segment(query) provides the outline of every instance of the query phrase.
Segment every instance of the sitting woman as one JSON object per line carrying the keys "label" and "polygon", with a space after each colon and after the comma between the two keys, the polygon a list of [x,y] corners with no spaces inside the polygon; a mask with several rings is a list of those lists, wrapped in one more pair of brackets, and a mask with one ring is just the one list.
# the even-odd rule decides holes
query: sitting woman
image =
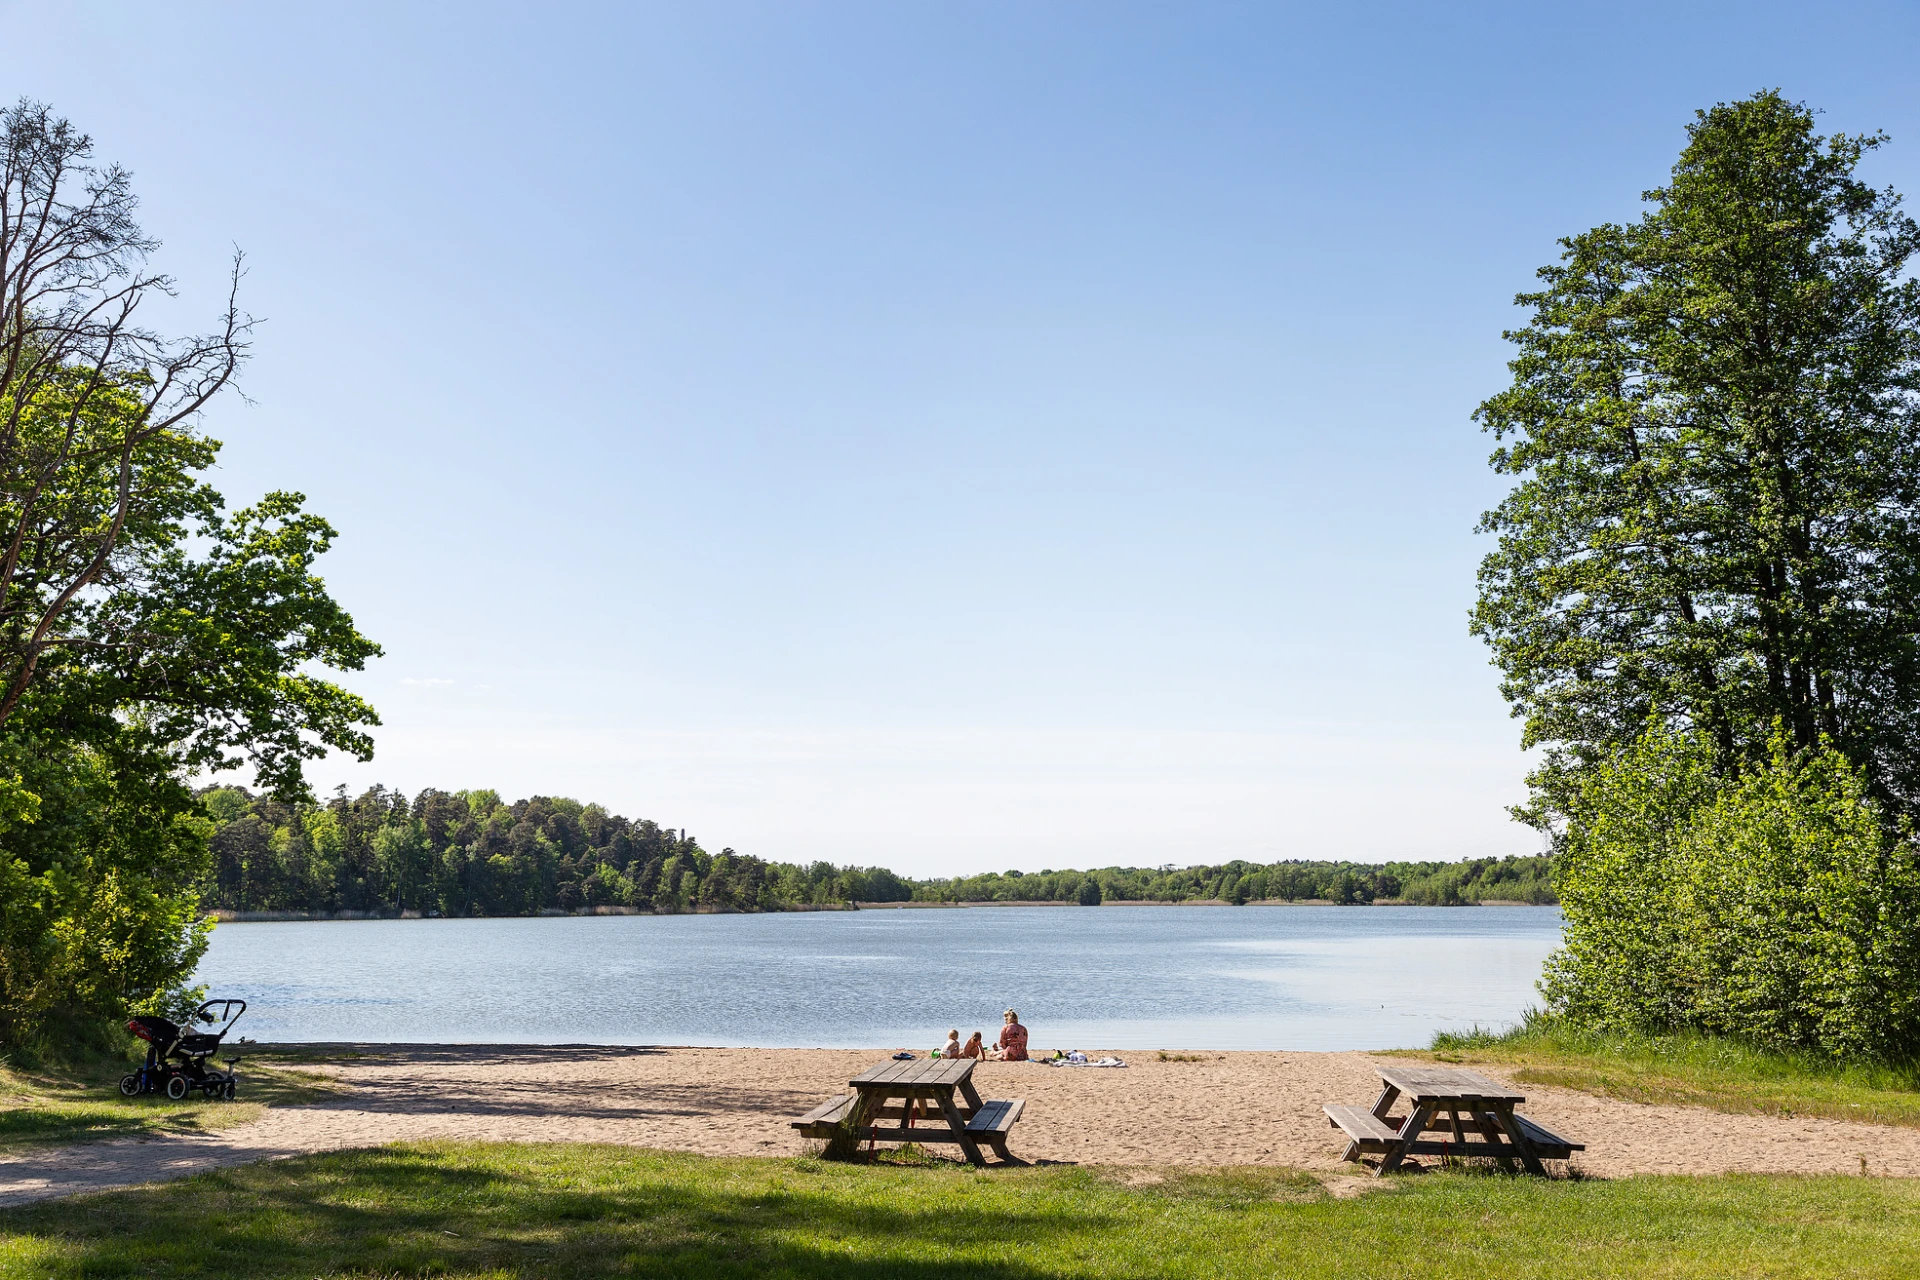
{"label": "sitting woman", "polygon": [[941,1048],[935,1051],[934,1056],[945,1058],[955,1058],[961,1056],[961,1048],[957,1029],[950,1029],[946,1043]]}
{"label": "sitting woman", "polygon": [[984,1059],[987,1055],[987,1051],[984,1047],[982,1033],[975,1031],[964,1046],[959,1051],[958,1057],[972,1059]]}
{"label": "sitting woman", "polygon": [[1005,1013],[1005,1025],[999,1037],[998,1047],[989,1053],[990,1060],[1007,1061],[1027,1061],[1028,1029],[1020,1023],[1016,1012],[1009,1008]]}

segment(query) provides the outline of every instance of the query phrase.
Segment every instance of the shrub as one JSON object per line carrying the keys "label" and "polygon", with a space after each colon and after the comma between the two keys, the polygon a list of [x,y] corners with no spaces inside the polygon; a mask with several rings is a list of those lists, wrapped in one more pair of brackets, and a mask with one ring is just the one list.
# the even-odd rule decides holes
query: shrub
{"label": "shrub", "polygon": [[1795,754],[1778,734],[1765,761],[1730,780],[1715,776],[1711,748],[1702,738],[1657,728],[1593,772],[1573,805],[1557,887],[1567,921],[1563,948],[1549,960],[1542,988],[1552,1009],[1582,1026],[1625,1029],[1693,1029],[1736,1036],[1779,1049],[1813,1049],[1837,1057],[1898,1057],[1920,1050],[1920,871],[1910,833],[1885,824],[1856,768],[1829,746]]}

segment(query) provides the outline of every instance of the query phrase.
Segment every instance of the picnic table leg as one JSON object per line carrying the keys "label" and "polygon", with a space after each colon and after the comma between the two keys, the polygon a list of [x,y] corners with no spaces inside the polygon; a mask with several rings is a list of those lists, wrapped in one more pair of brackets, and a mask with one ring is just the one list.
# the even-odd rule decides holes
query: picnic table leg
{"label": "picnic table leg", "polygon": [[1380,1177],[1397,1168],[1406,1156],[1408,1147],[1424,1132],[1426,1124],[1435,1109],[1434,1102],[1422,1102],[1415,1105],[1401,1128],[1399,1140],[1394,1147],[1383,1155],[1375,1176]]}
{"label": "picnic table leg", "polygon": [[875,1113],[880,1103],[867,1089],[856,1089],[855,1101],[836,1127],[833,1136],[827,1140],[826,1155],[834,1159],[853,1159],[858,1157],[860,1145],[875,1122]]}
{"label": "picnic table leg", "polygon": [[1527,1171],[1538,1176],[1546,1176],[1546,1170],[1536,1150],[1514,1118],[1512,1104],[1495,1107],[1495,1116],[1513,1143]]}
{"label": "picnic table leg", "polygon": [[983,1104],[982,1099],[969,1076],[958,1085],[968,1107],[976,1114]]}
{"label": "picnic table leg", "polygon": [[985,1161],[972,1137],[966,1132],[966,1123],[961,1117],[953,1101],[953,1089],[947,1088],[936,1095],[942,1113],[953,1132],[963,1154],[970,1164],[984,1168]]}
{"label": "picnic table leg", "polygon": [[1492,1112],[1484,1109],[1473,1113],[1477,1129],[1488,1143],[1501,1149],[1505,1153],[1495,1156],[1498,1166],[1503,1172],[1512,1173],[1514,1169],[1511,1151],[1511,1144],[1502,1142],[1503,1130]]}

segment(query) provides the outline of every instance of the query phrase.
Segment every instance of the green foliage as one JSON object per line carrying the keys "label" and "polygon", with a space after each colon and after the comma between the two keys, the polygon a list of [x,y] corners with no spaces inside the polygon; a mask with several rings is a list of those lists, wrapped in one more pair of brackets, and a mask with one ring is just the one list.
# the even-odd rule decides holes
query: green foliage
{"label": "green foliage", "polygon": [[363,701],[314,674],[316,667],[356,668],[376,652],[312,572],[333,531],[287,493],[226,518],[220,497],[198,477],[217,456],[218,443],[178,430],[143,432],[140,403],[130,388],[90,384],[86,371],[70,370],[42,386],[40,400],[20,409],[22,440],[5,458],[41,471],[4,477],[0,516],[29,528],[0,619],[0,660],[8,661],[0,742],[0,1042],[14,1058],[66,1057],[102,1040],[130,1011],[180,1012],[196,995],[187,986],[208,934],[198,890],[208,871],[208,837],[217,824],[180,780],[192,770],[250,765],[261,780],[286,796],[301,792],[300,764],[333,748],[366,756],[373,714]]}
{"label": "green foliage", "polygon": [[1579,1026],[1623,1029],[1691,1028],[1740,1037],[1778,1049],[1811,1049],[1839,1057],[1895,1058],[1920,1052],[1920,867],[1906,832],[1890,833],[1855,766],[1830,745],[1796,753],[1783,730],[1775,735],[1765,759],[1728,783],[1715,779],[1713,746],[1704,733],[1674,733],[1655,723],[1635,745],[1596,765],[1571,805],[1558,884],[1566,922],[1563,948],[1549,960],[1542,986],[1551,1008]]}
{"label": "green foliage", "polygon": [[1460,906],[1486,900],[1552,903],[1551,859],[1540,857],[1384,864],[1286,862],[1265,866],[1244,862],[1186,868],[988,873],[977,877],[913,881],[884,868],[769,862],[728,849],[712,855],[682,831],[611,814],[602,806],[540,795],[507,805],[495,791],[423,791],[412,799],[378,786],[353,799],[340,792],[323,804],[301,803],[224,786],[201,792],[201,803],[212,825],[213,864],[205,905],[231,911],[498,916],[617,907],[653,912],[786,910],[858,902],[1031,902],[1323,900],[1355,905],[1381,900]]}
{"label": "green foliage", "polygon": [[94,723],[85,740],[76,740],[73,724],[42,726],[38,701],[28,701],[0,741],[0,757],[37,799],[35,819],[0,833],[0,1041],[16,1059],[64,1058],[99,1041],[102,1028],[137,1010],[178,1014],[196,993],[186,988],[209,932],[194,888],[206,870],[209,823],[178,776],[173,760],[136,724]]}
{"label": "green foliage", "polygon": [[1908,270],[1920,233],[1893,193],[1867,187],[1854,171],[1881,137],[1818,136],[1811,111],[1770,91],[1700,113],[1668,184],[1645,195],[1653,208],[1632,225],[1604,225],[1562,241],[1561,261],[1540,270],[1541,289],[1518,298],[1533,318],[1514,333],[1513,385],[1480,405],[1475,418],[1501,442],[1491,461],[1516,487],[1480,524],[1499,544],[1482,562],[1473,630],[1488,642],[1527,745],[1546,748],[1526,817],[1548,829],[1564,814],[1585,773],[1640,732],[1650,714],[1708,733],[1719,775],[1766,757],[1772,725],[1782,724],[1797,751],[1828,739],[1897,810],[1920,803],[1920,285]]}
{"label": "green foliage", "polygon": [[340,792],[323,804],[299,802],[228,786],[203,791],[200,802],[212,825],[213,863],[205,905],[235,911],[501,916],[601,908],[667,912],[774,910],[909,898],[909,884],[885,869],[771,863],[727,849],[711,855],[685,832],[611,814],[601,806],[541,795],[507,805],[495,791],[424,791],[412,799],[378,786],[353,799]]}
{"label": "green foliage", "polygon": [[1256,901],[1326,901],[1348,906],[1385,900],[1423,905],[1468,905],[1488,900],[1552,904],[1551,858],[1510,856],[1457,862],[1392,862],[1381,865],[1290,860],[1266,865],[1242,861],[1182,868],[1104,868],[1093,871],[1006,872],[914,883],[913,900],[959,902],[1077,902],[1091,906],[1104,901],[1168,902],[1222,901],[1240,905]]}
{"label": "green foliage", "polygon": [[296,494],[276,492],[232,516],[204,477],[221,446],[198,433],[197,418],[245,357],[248,322],[230,306],[220,333],[173,342],[131,323],[143,295],[173,290],[143,265],[156,244],[138,229],[128,175],[90,164],[91,142],[42,105],[24,101],[0,111],[0,304],[0,906],[0,1043],[10,1055],[73,1050],[133,1009],[178,1010],[206,934],[197,898],[213,822],[180,780],[192,772],[248,766],[259,783],[290,799],[305,794],[301,765],[334,749],[367,758],[374,711],[321,673],[357,669],[376,653],[312,570],[335,534]]}
{"label": "green foliage", "polygon": [[155,732],[174,744],[182,765],[199,771],[250,767],[258,782],[288,796],[303,795],[302,763],[336,750],[365,761],[373,754],[368,728],[379,720],[366,701],[314,673],[314,669],[358,670],[381,649],[358,633],[349,614],[331,597],[312,566],[330,547],[336,533],[324,519],[303,510],[301,494],[277,492],[227,518],[209,510],[193,526],[170,529],[168,541],[152,553],[143,575],[104,598],[87,616],[101,649],[91,649],[85,673],[101,699],[144,709]]}
{"label": "green foliage", "polygon": [[9,1209],[0,1214],[0,1274],[26,1276],[181,1275],[262,1278],[319,1276],[814,1277],[844,1280],[1024,1280],[1090,1276],[1247,1280],[1316,1275],[1488,1280],[1524,1277],[1906,1277],[1920,1267],[1920,1183],[1884,1177],[1652,1177],[1575,1181],[1436,1173],[1338,1199],[1301,1172],[1269,1168],[1113,1172],[1080,1166],[974,1172],[952,1167],[835,1164],[816,1160],[718,1159],[613,1146],[485,1143],[396,1146],[269,1161],[168,1184]]}
{"label": "green foliage", "polygon": [[357,670],[380,649],[361,635],[312,569],[336,535],[324,519],[304,511],[300,494],[272,492],[257,505],[226,516],[222,497],[199,477],[217,458],[219,442],[180,430],[145,432],[135,389],[97,382],[76,368],[52,379],[20,413],[20,445],[0,457],[27,470],[0,476],[0,527],[21,526],[20,554],[5,563],[5,603],[0,608],[0,721],[5,722],[41,684],[52,702],[118,714],[138,711],[153,738],[169,743],[180,767],[205,771],[249,766],[259,781],[287,796],[302,794],[301,762],[337,750],[368,759],[376,716],[364,701],[313,673],[315,669]]}

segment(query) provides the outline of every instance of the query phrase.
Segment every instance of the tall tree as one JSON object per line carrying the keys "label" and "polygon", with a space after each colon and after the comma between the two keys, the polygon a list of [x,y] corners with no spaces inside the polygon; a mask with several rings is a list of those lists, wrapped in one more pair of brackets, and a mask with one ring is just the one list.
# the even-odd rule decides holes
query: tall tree
{"label": "tall tree", "polygon": [[[275,493],[233,515],[202,477],[220,446],[197,431],[198,414],[229,381],[245,352],[246,323],[231,305],[213,336],[169,341],[137,323],[142,303],[172,286],[144,265],[155,243],[138,229],[128,175],[90,164],[91,143],[42,106],[24,102],[0,112],[0,1047],[30,1045],[62,1025],[100,1028],[133,1007],[176,1008],[206,939],[199,896],[213,826],[183,779],[197,771],[251,765],[255,778],[282,799],[304,798],[303,763],[332,749],[370,757],[373,708],[323,677],[320,669],[354,670],[377,652],[312,571],[335,533],[293,493]],[[315,861],[342,859],[337,820],[328,810],[304,840]],[[234,885],[244,893],[268,866],[244,866]]]}
{"label": "tall tree", "polygon": [[1863,769],[1876,793],[1899,809],[1920,805],[1920,285],[1906,273],[1920,234],[1893,192],[1867,186],[1856,169],[1883,136],[1818,135],[1810,110],[1766,91],[1698,114],[1668,185],[1644,194],[1652,208],[1634,225],[1603,225],[1563,241],[1560,261],[1539,271],[1542,289],[1519,296],[1532,320],[1513,333],[1512,386],[1482,403],[1474,416],[1500,443],[1491,464],[1517,484],[1480,525],[1499,542],[1482,563],[1472,629],[1488,642],[1527,745],[1546,748],[1526,817],[1550,825],[1594,761],[1638,736],[1650,717],[1708,733],[1724,775],[1764,756],[1775,721],[1801,750],[1826,737]]}
{"label": "tall tree", "polygon": [[[240,273],[236,257],[224,314],[210,334],[170,340],[140,322],[143,304],[173,291],[173,281],[146,266],[156,242],[139,227],[130,176],[118,166],[95,166],[91,140],[44,105],[24,100],[0,111],[0,729],[8,723],[48,652],[73,642],[71,622],[89,594],[109,579],[128,530],[156,511],[164,518],[180,496],[176,467],[193,453],[191,430],[201,411],[230,381],[245,355],[250,324],[233,303]],[[157,457],[164,460],[157,478],[149,472]]]}

